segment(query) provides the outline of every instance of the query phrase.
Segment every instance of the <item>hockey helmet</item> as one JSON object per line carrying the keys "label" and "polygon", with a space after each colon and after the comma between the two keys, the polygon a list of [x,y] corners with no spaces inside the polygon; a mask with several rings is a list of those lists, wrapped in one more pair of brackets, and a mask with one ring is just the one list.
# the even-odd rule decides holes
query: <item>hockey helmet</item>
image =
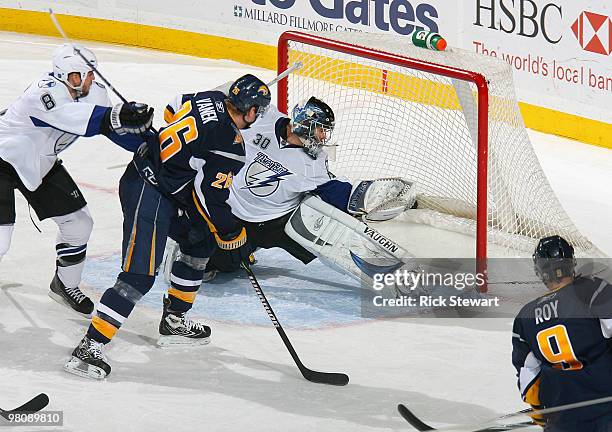
{"label": "hockey helmet", "polygon": [[[297,104],[292,111],[292,131],[299,137],[303,144],[305,150],[311,157],[316,158],[319,154],[323,146],[327,145],[331,137],[335,124],[335,117],[332,109],[324,102],[314,97],[310,97],[308,100]],[[322,128],[324,132],[324,136],[321,140],[317,133],[317,128]]]}
{"label": "hockey helmet", "polygon": [[268,86],[258,78],[251,74],[247,74],[237,79],[230,87],[228,99],[241,113],[246,114],[251,107],[257,107],[257,118],[263,116],[271,101],[271,95]]}
{"label": "hockey helmet", "polygon": [[[54,77],[63,82],[69,87],[76,91],[79,97],[82,92],[82,87],[89,72],[93,70],[76,51],[78,50],[87,59],[92,66],[97,67],[97,59],[94,53],[90,50],[80,45],[74,44],[65,44],[54,51],[53,59],[53,73]],[[72,73],[79,73],[81,78],[81,84],[77,86],[72,85],[68,80],[68,76]]]}
{"label": "hockey helmet", "polygon": [[551,282],[557,282],[563,278],[568,276],[573,277],[575,274],[576,261],[574,257],[574,249],[567,241],[558,235],[554,235],[540,240],[533,254],[534,269],[536,273],[544,283]]}

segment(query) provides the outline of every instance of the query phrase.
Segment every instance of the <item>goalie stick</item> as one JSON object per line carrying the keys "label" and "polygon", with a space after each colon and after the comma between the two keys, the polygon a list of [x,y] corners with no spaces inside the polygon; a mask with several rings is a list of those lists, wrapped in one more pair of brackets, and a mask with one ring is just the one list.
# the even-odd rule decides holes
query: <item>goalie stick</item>
{"label": "goalie stick", "polygon": [[31,413],[39,411],[43,409],[48,405],[49,401],[48,396],[44,393],[40,393],[31,400],[16,408],[11,410],[0,409],[0,416],[8,420],[10,414],[25,413]]}
{"label": "goalie stick", "polygon": [[[612,396],[585,401],[537,410],[530,408],[508,414],[480,423],[480,426],[468,425],[458,427],[462,427],[467,431],[476,432],[510,430],[531,425],[531,422],[517,423],[505,425],[487,427],[487,425],[503,420],[526,415],[544,415],[603,403],[612,402]],[[450,428],[435,429],[422,421],[403,404],[398,404],[397,408],[400,415],[416,429],[420,431],[442,430],[456,430],[457,426]],[[495,429],[495,427],[504,427],[507,429]]]}
{"label": "goalie stick", "polygon": [[349,380],[348,375],[341,373],[331,373],[315,371],[306,367],[301,361],[275,314],[263,292],[253,272],[245,262],[242,262],[241,265],[247,273],[250,282],[268,315],[278,332],[285,345],[303,376],[306,380],[317,383],[342,386],[348,384]]}

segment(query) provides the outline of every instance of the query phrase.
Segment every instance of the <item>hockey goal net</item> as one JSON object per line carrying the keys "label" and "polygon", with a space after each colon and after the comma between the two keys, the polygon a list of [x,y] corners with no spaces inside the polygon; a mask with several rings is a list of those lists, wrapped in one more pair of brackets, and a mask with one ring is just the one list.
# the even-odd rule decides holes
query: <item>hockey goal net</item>
{"label": "hockey goal net", "polygon": [[601,252],[579,232],[559,203],[544,174],[529,140],[516,100],[510,66],[503,61],[459,49],[437,52],[416,47],[404,38],[388,35],[353,33],[313,34],[287,31],[280,37],[278,47],[279,73],[297,61],[304,65],[278,84],[278,107],[285,113],[300,101],[314,95],[329,104],[336,113],[336,126],[331,143],[337,145],[330,166],[333,173],[355,180],[399,176],[417,183],[419,210],[405,212],[405,223],[422,223],[471,236],[473,246],[469,250],[479,259],[495,256],[530,256],[539,238],[555,234],[561,235],[573,244],[579,256],[602,256]]}

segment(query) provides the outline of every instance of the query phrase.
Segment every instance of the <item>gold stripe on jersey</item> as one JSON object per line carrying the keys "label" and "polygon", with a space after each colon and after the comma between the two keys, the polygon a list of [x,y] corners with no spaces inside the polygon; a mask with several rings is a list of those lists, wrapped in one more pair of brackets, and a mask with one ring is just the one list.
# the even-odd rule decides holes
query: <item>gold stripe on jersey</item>
{"label": "gold stripe on jersey", "polygon": [[156,230],[156,226],[154,226],[153,232],[151,240],[151,248],[149,267],[149,276],[154,276],[155,274],[155,256],[156,248],[155,250]]}
{"label": "gold stripe on jersey", "polygon": [[196,208],[202,217],[203,217],[212,233],[217,233],[217,230],[215,226],[210,219],[207,214],[202,207],[202,206],[195,192],[196,191],[192,191],[192,195]]}

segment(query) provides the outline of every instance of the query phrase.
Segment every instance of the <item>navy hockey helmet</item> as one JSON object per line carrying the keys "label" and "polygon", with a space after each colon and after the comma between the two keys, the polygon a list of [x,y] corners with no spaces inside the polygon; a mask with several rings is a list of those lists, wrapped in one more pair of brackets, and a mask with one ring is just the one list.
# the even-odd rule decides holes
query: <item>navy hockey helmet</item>
{"label": "navy hockey helmet", "polygon": [[[310,97],[307,101],[297,104],[292,111],[292,131],[299,137],[303,144],[305,150],[311,157],[316,158],[320,152],[322,147],[326,145],[331,138],[332,133],[335,126],[335,116],[333,110],[324,102],[314,97]],[[317,128],[321,128],[324,133],[317,134]]]}
{"label": "navy hockey helmet", "polygon": [[544,283],[551,282],[557,282],[563,278],[568,276],[573,277],[575,274],[576,261],[574,257],[574,248],[564,239],[558,235],[554,235],[540,240],[533,254],[534,269],[536,274],[541,278]]}
{"label": "navy hockey helmet", "polygon": [[241,113],[246,114],[251,107],[257,107],[257,116],[262,117],[271,101],[271,95],[268,86],[258,78],[251,74],[247,74],[237,79],[230,87],[228,99]]}

